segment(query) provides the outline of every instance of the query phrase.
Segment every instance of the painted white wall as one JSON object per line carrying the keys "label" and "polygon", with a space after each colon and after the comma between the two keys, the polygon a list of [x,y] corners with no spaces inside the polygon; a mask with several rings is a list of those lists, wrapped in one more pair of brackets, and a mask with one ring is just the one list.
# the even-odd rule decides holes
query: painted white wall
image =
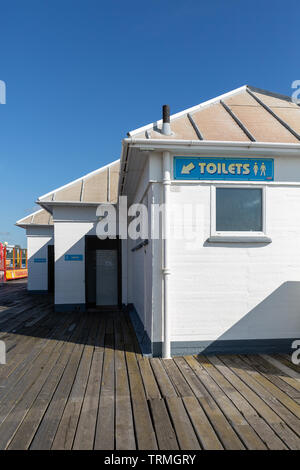
{"label": "painted white wall", "polygon": [[122,240],[121,243],[122,273],[122,303],[125,305],[129,304],[128,303],[128,261],[127,263],[128,253],[127,240]]}
{"label": "painted white wall", "polygon": [[[48,290],[48,245],[54,245],[54,226],[49,227],[28,227],[26,230],[28,254],[28,280],[27,289],[30,291],[44,291]],[[46,258],[46,263],[38,263],[34,262],[35,258]]]}
{"label": "painted white wall", "polygon": [[[198,223],[193,227],[197,232],[197,242],[172,239],[170,243],[171,256],[170,295],[170,306],[172,329],[172,341],[203,341],[221,339],[261,339],[284,338],[300,336],[300,211],[300,166],[300,160],[296,157],[269,155],[275,159],[275,183],[263,183],[266,188],[266,212],[267,234],[272,240],[271,244],[241,243],[211,244],[206,242],[210,235],[211,221],[211,182],[172,183],[170,199],[172,204],[186,204],[192,203],[193,207],[199,206]],[[147,247],[151,259],[148,266],[152,271],[151,306],[152,323],[150,336],[153,341],[163,341],[162,318],[162,242],[153,240]],[[128,301],[134,303],[142,320],[146,322],[144,293],[145,273],[142,280],[144,264],[142,253],[131,254],[130,249],[132,244],[131,240],[128,244]],[[137,191],[131,201],[140,202],[140,195],[147,185],[147,176],[151,188],[147,192],[148,198],[157,203],[162,203],[161,166],[161,154],[152,152],[149,157],[149,169],[141,175]],[[178,232],[188,225],[192,226],[191,217],[181,215],[176,209],[171,216],[171,226]]]}
{"label": "painted white wall", "polygon": [[[140,318],[149,337],[153,340],[153,248],[152,241],[149,239],[149,244],[133,252],[132,249],[141,243],[141,240],[134,240],[128,239],[127,246],[127,261],[128,283],[128,303],[133,303]],[[146,205],[148,209],[148,219],[149,229],[151,226],[151,203],[153,198],[152,189],[153,184],[149,184],[149,161],[147,161],[140,178],[134,198],[130,198],[129,203],[142,203]]]}
{"label": "painted white wall", "polygon": [[[96,235],[96,208],[90,207],[72,207],[64,206],[62,207],[55,207],[53,212],[55,241],[55,304],[63,305],[64,304],[85,304],[85,235]],[[66,261],[64,256],[70,254],[82,255],[82,261]]]}
{"label": "painted white wall", "polygon": [[[152,322],[152,342],[158,342],[162,341],[162,337],[163,329],[162,325],[163,315],[163,287],[162,264],[163,254],[161,238],[151,240],[152,273],[152,313],[153,317]],[[152,184],[151,191],[152,189],[152,203],[161,205],[163,202],[163,191],[162,184],[157,182]],[[152,212],[151,223],[152,228],[155,224],[155,220]],[[160,165],[160,171],[162,171],[161,158],[159,161]],[[160,237],[161,235],[161,226],[160,228]]]}
{"label": "painted white wall", "polygon": [[[300,337],[300,187],[287,183],[300,181],[300,159],[275,156],[275,182],[287,182],[281,185],[266,182],[266,212],[267,234],[272,240],[271,244],[241,243],[207,243],[210,233],[211,212],[210,203],[211,184],[198,182],[194,184],[177,183],[171,186],[171,204],[192,203],[194,207],[200,206],[198,218],[199,224],[197,229],[198,241],[193,243],[185,240],[171,240],[170,310],[172,314],[172,341],[184,341],[285,338]],[[172,226],[182,231],[184,224],[191,224],[191,219],[185,221],[181,213],[178,211],[172,215]]]}

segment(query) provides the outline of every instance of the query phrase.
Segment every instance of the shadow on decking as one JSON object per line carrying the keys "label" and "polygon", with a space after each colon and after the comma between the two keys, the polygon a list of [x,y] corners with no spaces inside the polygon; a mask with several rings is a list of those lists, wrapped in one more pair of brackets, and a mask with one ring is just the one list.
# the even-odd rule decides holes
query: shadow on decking
{"label": "shadow on decking", "polygon": [[59,313],[54,311],[53,295],[47,294],[29,294],[26,289],[26,281],[7,283],[0,287],[0,334],[3,341],[8,340],[7,352],[15,346],[15,341],[10,341],[12,334],[38,338],[42,338],[95,346],[102,348],[114,349],[131,352],[139,352],[137,340],[129,316],[125,313],[116,309],[107,309],[103,310],[91,309],[86,312],[69,312]]}

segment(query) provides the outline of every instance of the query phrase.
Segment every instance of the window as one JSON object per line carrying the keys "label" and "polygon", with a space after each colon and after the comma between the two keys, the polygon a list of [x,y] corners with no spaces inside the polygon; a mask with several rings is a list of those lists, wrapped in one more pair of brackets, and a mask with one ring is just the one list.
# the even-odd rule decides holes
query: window
{"label": "window", "polygon": [[272,240],[266,234],[265,198],[266,187],[261,187],[246,185],[223,185],[211,186],[211,234],[208,240],[210,242],[245,242],[270,243]]}
{"label": "window", "polygon": [[262,202],[262,189],[254,188],[220,188],[216,188],[216,232],[263,232]]}

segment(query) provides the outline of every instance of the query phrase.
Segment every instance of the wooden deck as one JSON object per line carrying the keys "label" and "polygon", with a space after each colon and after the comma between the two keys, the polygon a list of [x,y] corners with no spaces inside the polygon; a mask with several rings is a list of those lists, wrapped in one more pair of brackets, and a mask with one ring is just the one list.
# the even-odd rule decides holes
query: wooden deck
{"label": "wooden deck", "polygon": [[18,282],[0,287],[0,339],[5,341],[7,349],[7,365],[0,365],[0,449],[114,449],[123,450],[144,449],[148,450],[243,449],[300,449],[300,379],[299,366],[292,365],[288,356],[220,356],[178,357],[171,360],[146,359],[141,356],[133,329],[127,316],[119,312],[58,314],[53,312],[50,299],[46,296],[31,296],[26,293],[24,283]]}

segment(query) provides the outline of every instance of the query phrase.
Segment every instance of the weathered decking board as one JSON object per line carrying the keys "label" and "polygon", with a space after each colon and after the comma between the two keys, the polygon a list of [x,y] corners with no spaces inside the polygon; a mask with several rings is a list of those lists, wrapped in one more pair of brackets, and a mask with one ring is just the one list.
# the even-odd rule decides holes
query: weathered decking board
{"label": "weathered decking board", "polygon": [[26,283],[18,281],[0,287],[0,339],[5,341],[7,349],[7,365],[0,365],[0,449],[88,449],[124,450],[145,449],[151,450],[242,449],[300,449],[300,367],[290,363],[288,355],[202,356],[188,356],[165,360],[143,358],[140,353],[136,337],[128,316],[120,311],[57,314],[53,310],[50,296],[30,296],[26,291]]}

